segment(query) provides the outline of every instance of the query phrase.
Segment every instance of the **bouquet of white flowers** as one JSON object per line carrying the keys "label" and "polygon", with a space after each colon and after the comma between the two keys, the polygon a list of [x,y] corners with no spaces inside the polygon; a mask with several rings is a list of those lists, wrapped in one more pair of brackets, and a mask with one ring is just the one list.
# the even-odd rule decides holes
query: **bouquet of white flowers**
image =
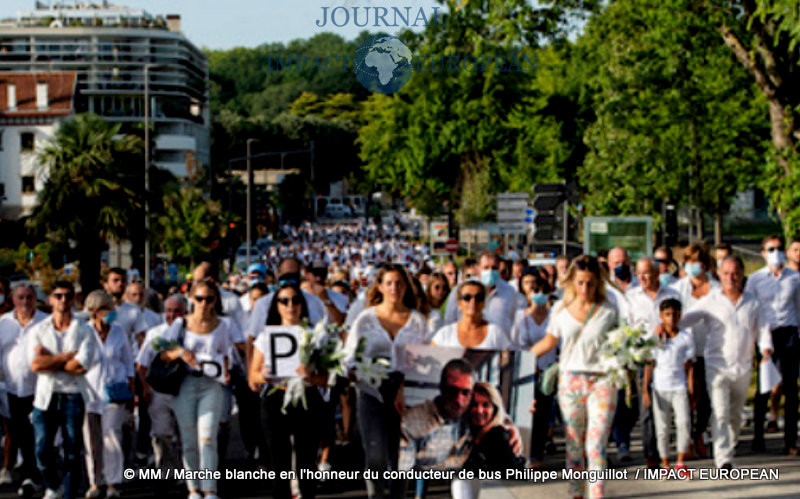
{"label": "bouquet of white flowers", "polygon": [[631,384],[635,381],[634,374],[638,368],[646,364],[653,357],[653,351],[659,344],[658,339],[653,335],[648,336],[644,328],[635,328],[626,324],[621,327],[610,332],[606,341],[600,348],[600,360],[604,370],[611,379],[613,384],[618,387],[624,387],[626,391],[626,404],[631,407]]}
{"label": "bouquet of white flowers", "polygon": [[[336,324],[321,321],[311,330],[307,322],[302,325],[303,330],[299,339],[299,353],[300,363],[305,374],[309,376],[328,374],[328,386],[333,385],[337,375],[345,376],[345,368],[343,361],[345,354],[342,341],[340,335],[342,328]],[[290,404],[295,407],[302,402],[304,408],[308,408],[305,393],[306,384],[303,376],[288,378],[272,390],[286,389],[282,410],[285,411]]]}

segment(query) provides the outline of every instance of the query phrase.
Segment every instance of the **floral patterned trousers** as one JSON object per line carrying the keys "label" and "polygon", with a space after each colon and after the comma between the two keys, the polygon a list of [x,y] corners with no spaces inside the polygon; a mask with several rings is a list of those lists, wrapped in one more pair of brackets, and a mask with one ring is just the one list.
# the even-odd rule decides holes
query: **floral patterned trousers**
{"label": "floral patterned trousers", "polygon": [[[574,471],[593,470],[604,470],[606,466],[606,446],[616,409],[617,391],[608,377],[597,374],[570,372],[561,372],[559,378],[558,400],[565,426],[566,440],[566,466]],[[602,479],[589,484],[588,497],[586,493],[586,481],[570,481],[570,493],[572,497],[579,496],[593,498],[600,498],[604,496],[604,485]]]}

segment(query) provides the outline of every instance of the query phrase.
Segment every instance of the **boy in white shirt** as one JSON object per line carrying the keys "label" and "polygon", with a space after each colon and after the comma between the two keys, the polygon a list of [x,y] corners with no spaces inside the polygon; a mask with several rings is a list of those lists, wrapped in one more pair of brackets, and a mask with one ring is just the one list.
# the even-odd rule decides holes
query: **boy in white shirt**
{"label": "boy in white shirt", "polygon": [[660,336],[660,346],[654,350],[653,361],[645,368],[645,385],[653,380],[653,391],[652,402],[646,390],[643,395],[643,403],[645,407],[653,406],[658,450],[663,468],[669,468],[670,420],[673,412],[675,416],[677,460],[674,468],[680,472],[685,472],[686,468],[684,460],[689,449],[691,424],[690,411],[690,398],[693,398],[692,363],[695,356],[694,339],[687,330],[679,330],[678,326],[681,316],[681,303],[678,299],[670,298],[665,300],[659,305],[660,317],[663,323],[663,332]]}

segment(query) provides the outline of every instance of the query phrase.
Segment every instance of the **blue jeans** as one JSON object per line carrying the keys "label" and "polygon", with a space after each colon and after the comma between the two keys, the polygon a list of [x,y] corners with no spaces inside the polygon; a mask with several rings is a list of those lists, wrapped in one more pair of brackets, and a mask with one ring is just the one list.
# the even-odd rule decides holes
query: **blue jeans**
{"label": "blue jeans", "polygon": [[57,431],[61,429],[64,460],[63,491],[63,498],[68,499],[76,497],[78,488],[81,482],[80,458],[82,450],[82,426],[84,418],[84,402],[81,394],[53,393],[50,403],[46,412],[34,407],[32,415],[32,421],[35,439],[35,450],[37,466],[43,478],[43,484],[47,489],[58,490],[62,486],[62,482],[56,461],[56,450],[53,445]]}

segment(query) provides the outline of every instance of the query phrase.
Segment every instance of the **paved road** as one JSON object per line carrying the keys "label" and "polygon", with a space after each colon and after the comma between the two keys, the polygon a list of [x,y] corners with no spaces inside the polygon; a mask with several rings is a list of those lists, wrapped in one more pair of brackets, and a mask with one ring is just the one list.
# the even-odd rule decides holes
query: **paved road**
{"label": "paved road", "polygon": [[[779,477],[778,481],[722,480],[632,480],[611,480],[606,482],[607,497],[630,498],[645,497],[654,498],[706,498],[721,493],[725,498],[756,497],[800,498],[800,457],[792,458],[780,455],[782,441],[777,434],[767,434],[767,454],[754,455],[750,450],[750,428],[746,428],[738,448],[736,462],[738,468],[777,469]],[[568,497],[566,481],[558,480],[539,483],[505,481],[497,482],[484,482],[481,499],[523,499]],[[153,481],[135,481],[122,486],[123,497],[134,499],[153,498],[186,498],[184,485]],[[270,480],[246,481],[221,480],[220,485],[220,496],[224,498],[255,498],[272,497]],[[326,498],[358,498],[365,497],[363,481],[336,481],[322,483],[317,497]],[[558,452],[545,460],[546,469],[560,473],[564,463],[563,438],[556,438]],[[430,483],[427,498],[450,498],[449,483],[439,481]],[[618,470],[627,469],[631,478],[644,464],[640,446],[632,448],[633,463]],[[229,448],[229,456],[243,455],[242,442],[238,432],[234,430]],[[332,455],[332,462],[357,462],[359,458],[340,454],[348,450],[338,448],[339,456]],[[713,469],[713,464],[709,458],[686,463],[693,468]],[[0,499],[16,497],[14,489],[10,486],[0,486]],[[609,454],[611,466],[614,467],[615,450],[611,444]],[[244,464],[233,462],[232,466],[242,470]],[[634,445],[638,442],[638,435],[634,434]],[[413,485],[408,496],[413,497]]]}

